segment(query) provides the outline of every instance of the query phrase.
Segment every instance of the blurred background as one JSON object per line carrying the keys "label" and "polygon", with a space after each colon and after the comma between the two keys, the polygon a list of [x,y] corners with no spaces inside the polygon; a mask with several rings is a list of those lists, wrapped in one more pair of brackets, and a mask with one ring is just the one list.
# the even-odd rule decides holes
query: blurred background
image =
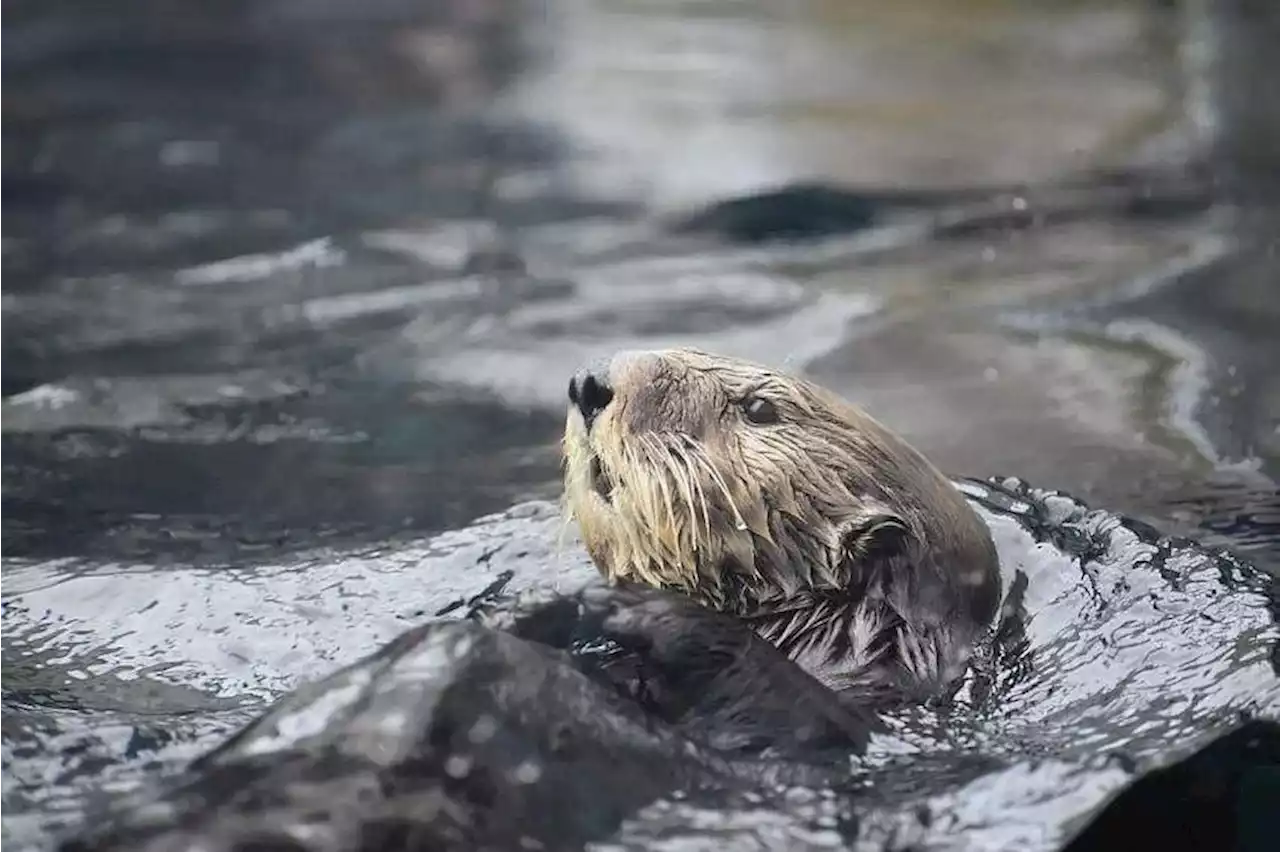
{"label": "blurred background", "polygon": [[859,403],[955,475],[1016,475],[1275,565],[1280,553],[1276,211],[1280,116],[1275,90],[1280,11],[1266,0],[768,0],[228,0],[224,2],[11,0],[4,23],[3,510],[5,560],[247,566],[321,543],[343,547],[448,529],[527,497],[555,497],[566,379],[583,360],[620,348],[689,343],[802,371]]}

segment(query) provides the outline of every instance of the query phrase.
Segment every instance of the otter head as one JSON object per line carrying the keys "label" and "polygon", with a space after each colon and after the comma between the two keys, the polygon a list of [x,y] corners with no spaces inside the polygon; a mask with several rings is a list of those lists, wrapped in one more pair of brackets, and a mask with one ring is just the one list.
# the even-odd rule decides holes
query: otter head
{"label": "otter head", "polygon": [[960,611],[985,623],[996,609],[999,587],[996,557],[988,530],[951,482],[909,445],[856,408],[820,386],[764,366],[691,349],[623,353],[573,376],[564,444],[566,505],[597,568],[606,576],[682,591],[709,606],[746,614],[802,594],[907,597],[944,619]]}

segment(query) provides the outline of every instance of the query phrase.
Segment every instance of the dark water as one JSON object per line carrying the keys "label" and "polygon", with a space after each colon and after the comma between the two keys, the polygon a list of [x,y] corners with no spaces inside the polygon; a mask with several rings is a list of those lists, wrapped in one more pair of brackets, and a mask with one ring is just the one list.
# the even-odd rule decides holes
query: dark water
{"label": "dark water", "polygon": [[[80,807],[72,793],[130,775],[156,755],[178,761],[242,722],[257,703],[358,655],[454,597],[472,595],[492,579],[462,567],[420,568],[433,536],[523,500],[554,498],[564,382],[578,363],[617,348],[692,343],[801,370],[859,402],[956,475],[1015,474],[1229,552],[1266,571],[1280,570],[1280,406],[1277,278],[1274,113],[1257,81],[1272,79],[1274,14],[1247,4],[1070,4],[999,10],[986,4],[925,2],[899,13],[873,3],[706,6],[490,2],[310,3],[15,3],[5,9],[3,451],[5,840],[24,844]],[[694,209],[797,181],[857,188],[859,195],[811,193],[703,218],[710,230],[672,227]],[[739,242],[790,228],[822,238],[800,243]]]}

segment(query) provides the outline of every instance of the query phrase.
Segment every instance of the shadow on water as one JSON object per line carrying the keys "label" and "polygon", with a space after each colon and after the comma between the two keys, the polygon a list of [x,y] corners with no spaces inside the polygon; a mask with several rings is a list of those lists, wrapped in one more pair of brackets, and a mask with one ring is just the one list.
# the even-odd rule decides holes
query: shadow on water
{"label": "shadow on water", "polygon": [[[907,9],[863,0],[742,6],[449,0],[443,3],[283,0],[175,6],[142,0],[105,5],[70,1],[9,3],[5,27],[3,444],[5,841],[27,843],[80,814],[87,790],[131,787],[144,767],[181,765],[280,695],[503,578],[504,560],[567,582],[590,574],[579,555],[551,550],[549,507],[533,511],[543,536],[500,522],[446,533],[526,499],[555,497],[565,378],[582,362],[620,348],[690,343],[803,371],[864,406],[955,475],[1014,474],[1218,548],[1266,570],[1280,571],[1280,408],[1275,175],[1274,12],[1246,1],[1009,6],[929,0]],[[1068,617],[1076,586],[1041,618]],[[634,835],[662,829],[662,809]],[[1048,568],[1032,597],[1055,588]]]}

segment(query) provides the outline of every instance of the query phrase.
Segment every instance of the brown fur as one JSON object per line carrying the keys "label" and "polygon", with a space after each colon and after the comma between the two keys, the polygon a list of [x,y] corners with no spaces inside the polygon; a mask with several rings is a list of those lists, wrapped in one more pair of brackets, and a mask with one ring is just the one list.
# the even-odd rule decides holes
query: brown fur
{"label": "brown fur", "polygon": [[[601,373],[615,394],[589,427],[579,410],[570,408],[564,440],[566,506],[599,570],[607,578],[678,590],[711,607],[740,615],[812,674],[835,689],[886,688],[915,695],[935,690],[962,670],[972,642],[995,614],[1000,586],[997,556],[987,528],[952,483],[907,443],[855,407],[818,385],[756,364],[690,349],[619,353]],[[758,424],[745,418],[743,402],[765,398],[777,411],[777,422]]]}

